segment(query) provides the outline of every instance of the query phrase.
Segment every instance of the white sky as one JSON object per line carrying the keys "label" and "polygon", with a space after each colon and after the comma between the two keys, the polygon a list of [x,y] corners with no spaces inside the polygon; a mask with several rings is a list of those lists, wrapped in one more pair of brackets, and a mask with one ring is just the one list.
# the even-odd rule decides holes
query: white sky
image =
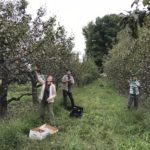
{"label": "white sky", "polygon": [[85,45],[85,41],[82,32],[82,28],[88,24],[88,22],[92,21],[93,19],[93,22],[97,16],[102,17],[107,14],[111,14],[114,13],[119,14],[120,12],[124,12],[124,10],[130,10],[131,8],[131,4],[134,0],[27,0],[29,3],[28,9],[27,9],[29,13],[34,15],[39,7],[44,6],[46,7],[48,16],[56,15],[57,17],[57,21],[61,23],[60,24],[65,26],[65,28],[68,33],[69,34],[73,33],[75,36],[75,46],[74,51],[79,52],[81,57],[84,53]]}

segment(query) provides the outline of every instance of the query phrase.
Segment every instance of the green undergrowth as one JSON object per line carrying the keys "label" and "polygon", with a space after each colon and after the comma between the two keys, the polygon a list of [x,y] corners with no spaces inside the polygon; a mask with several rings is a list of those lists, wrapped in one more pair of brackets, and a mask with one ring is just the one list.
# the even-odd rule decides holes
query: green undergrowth
{"label": "green undergrowth", "polygon": [[[150,112],[140,107],[137,111],[133,109],[129,110],[126,107],[127,102],[127,98],[120,95],[106,79],[100,79],[82,88],[74,88],[73,92],[74,94],[76,105],[80,105],[84,108],[84,112],[82,118],[69,118],[69,111],[63,110],[61,90],[58,91],[58,95],[55,101],[54,108],[55,115],[56,121],[56,125],[60,131],[57,134],[49,136],[45,140],[41,141],[31,140],[28,138],[29,130],[32,128],[40,126],[42,124],[39,119],[38,106],[34,106],[31,101],[31,97],[25,97],[25,100],[21,100],[20,102],[13,102],[9,104],[9,110],[8,117],[0,122],[0,149],[3,150],[150,150]],[[10,89],[10,95],[13,95],[13,90]],[[24,85],[24,89],[28,90],[29,88],[25,88]],[[20,89],[22,87],[16,87]]]}

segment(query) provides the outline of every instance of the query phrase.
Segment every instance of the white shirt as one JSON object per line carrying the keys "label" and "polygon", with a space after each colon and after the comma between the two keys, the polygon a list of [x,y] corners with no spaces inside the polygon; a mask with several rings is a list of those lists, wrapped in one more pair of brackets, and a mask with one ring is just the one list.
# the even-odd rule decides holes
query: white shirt
{"label": "white shirt", "polygon": [[137,81],[132,81],[134,80],[130,81],[130,86],[129,93],[135,95],[139,95],[139,89],[140,85],[139,81],[135,80]]}

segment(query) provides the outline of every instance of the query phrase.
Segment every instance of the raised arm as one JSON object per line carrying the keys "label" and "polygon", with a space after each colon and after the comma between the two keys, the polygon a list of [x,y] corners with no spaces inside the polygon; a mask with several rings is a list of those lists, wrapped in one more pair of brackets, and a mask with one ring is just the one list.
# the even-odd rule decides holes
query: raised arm
{"label": "raised arm", "polygon": [[37,72],[38,71],[35,71],[37,79],[39,82],[39,83],[44,84],[45,82]]}

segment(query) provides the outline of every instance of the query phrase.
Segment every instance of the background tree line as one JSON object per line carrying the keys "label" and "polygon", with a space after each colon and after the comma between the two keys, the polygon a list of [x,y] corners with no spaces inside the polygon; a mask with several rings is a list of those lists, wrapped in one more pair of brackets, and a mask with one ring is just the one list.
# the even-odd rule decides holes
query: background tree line
{"label": "background tree line", "polygon": [[[104,71],[120,92],[124,94],[128,94],[128,81],[131,75],[132,74],[136,74],[141,82],[142,88],[141,87],[142,96],[141,98],[148,107],[147,102],[149,101],[150,87],[150,78],[149,80],[150,74],[150,30],[149,32],[150,24],[150,1],[148,0],[138,1],[140,0],[135,0],[130,6],[135,8],[130,11],[126,11],[126,14],[121,13],[117,15],[107,15],[101,18],[96,18],[95,22],[90,22],[87,26],[83,28],[83,33],[85,37],[86,43],[86,52],[87,56],[92,57],[98,67],[104,68]],[[143,5],[143,8],[140,6]]]}
{"label": "background tree line", "polygon": [[109,48],[110,50],[117,41],[117,37],[116,39],[117,34],[120,30],[121,29],[119,25],[121,18],[120,16],[115,14],[110,14],[112,15],[107,15],[101,18],[99,17],[98,16],[95,20],[95,22],[89,22],[89,24],[83,28],[83,34],[85,38],[86,42],[86,47],[85,51],[87,56],[92,58],[93,59],[94,59],[96,65],[100,68],[102,68],[103,57],[108,54]]}
{"label": "background tree line", "polygon": [[150,1],[148,0],[147,1],[143,1],[143,5],[145,8],[140,10],[138,6],[139,1],[135,1],[131,4],[137,5],[136,6],[135,10],[129,12],[129,14],[125,15],[122,20],[124,24],[124,28],[118,35],[118,40],[119,40],[118,44],[114,45],[113,49],[111,50],[110,51],[106,59],[105,60],[104,65],[105,71],[110,79],[112,80],[114,84],[119,90],[120,91],[124,93],[124,94],[128,92],[128,84],[127,79],[128,81],[131,75],[132,74],[136,74],[136,75],[140,81],[142,86],[141,91],[141,95],[142,93],[141,99],[144,105],[149,107],[150,103],[149,104],[150,84],[149,80],[150,74],[150,29],[149,31],[150,23]]}

